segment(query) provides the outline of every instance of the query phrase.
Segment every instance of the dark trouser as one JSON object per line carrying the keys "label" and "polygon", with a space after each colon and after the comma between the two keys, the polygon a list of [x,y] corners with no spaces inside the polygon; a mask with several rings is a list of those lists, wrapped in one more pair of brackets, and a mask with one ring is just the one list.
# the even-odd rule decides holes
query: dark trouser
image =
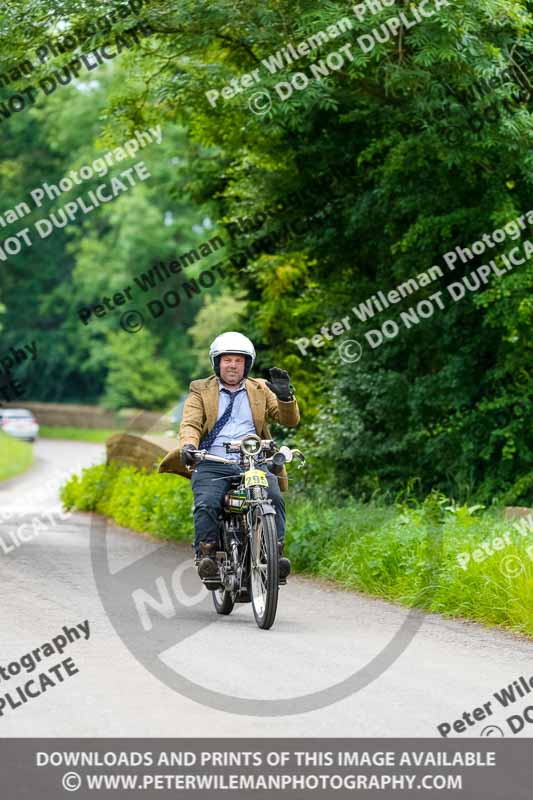
{"label": "dark trouser", "polygon": [[[195,552],[198,553],[200,542],[218,542],[218,513],[222,505],[224,494],[230,489],[230,479],[216,480],[212,479],[239,474],[239,466],[235,466],[204,461],[199,464],[192,476],[192,488],[194,496],[194,512],[195,540],[194,544]],[[284,541],[285,531],[285,507],[277,479],[266,467],[260,467],[266,474],[269,483],[268,494],[272,501],[276,514],[275,518],[278,541]]]}

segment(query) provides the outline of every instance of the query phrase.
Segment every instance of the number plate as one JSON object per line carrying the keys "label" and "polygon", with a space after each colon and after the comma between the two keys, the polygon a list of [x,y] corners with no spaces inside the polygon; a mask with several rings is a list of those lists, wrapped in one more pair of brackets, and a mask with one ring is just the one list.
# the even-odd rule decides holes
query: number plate
{"label": "number plate", "polygon": [[263,486],[268,487],[268,481],[264,472],[256,469],[252,469],[245,472],[244,477],[245,487],[247,488],[253,486]]}

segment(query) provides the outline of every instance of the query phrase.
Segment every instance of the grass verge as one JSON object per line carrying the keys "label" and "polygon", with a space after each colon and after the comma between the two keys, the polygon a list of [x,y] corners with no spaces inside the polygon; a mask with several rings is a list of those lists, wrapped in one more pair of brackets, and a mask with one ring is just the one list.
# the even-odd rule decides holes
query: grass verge
{"label": "grass verge", "polygon": [[20,441],[4,433],[0,432],[0,481],[11,478],[26,471],[31,465],[33,461],[33,450],[31,445],[25,442]]}
{"label": "grass verge", "polygon": [[44,438],[63,439],[78,441],[100,443],[105,443],[109,437],[122,431],[106,429],[87,429],[68,427],[62,427],[40,426],[40,436]]}
{"label": "grass verge", "polygon": [[[499,625],[533,637],[533,516],[516,525],[503,520],[501,511],[456,505],[441,495],[433,493],[421,504],[410,499],[397,506],[382,506],[351,501],[330,508],[326,502],[289,496],[287,502],[288,527],[285,547],[295,570],[335,580],[342,586],[399,603],[452,617],[467,618],[490,625]],[[161,539],[192,540],[192,494],[189,482],[177,476],[149,473],[114,464],[90,467],[63,486],[61,497],[66,508],[99,512],[134,530],[150,532]]]}

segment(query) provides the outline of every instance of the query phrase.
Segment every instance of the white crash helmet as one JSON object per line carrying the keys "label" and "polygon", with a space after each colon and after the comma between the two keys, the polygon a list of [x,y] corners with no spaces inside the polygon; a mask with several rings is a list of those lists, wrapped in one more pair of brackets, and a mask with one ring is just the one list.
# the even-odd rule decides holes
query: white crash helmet
{"label": "white crash helmet", "polygon": [[244,376],[246,378],[254,363],[256,354],[253,343],[245,336],[238,332],[226,332],[216,337],[210,346],[209,355],[211,363],[216,375],[220,377],[220,371],[219,367],[220,361],[220,357],[224,354],[241,354],[245,356],[245,365]]}

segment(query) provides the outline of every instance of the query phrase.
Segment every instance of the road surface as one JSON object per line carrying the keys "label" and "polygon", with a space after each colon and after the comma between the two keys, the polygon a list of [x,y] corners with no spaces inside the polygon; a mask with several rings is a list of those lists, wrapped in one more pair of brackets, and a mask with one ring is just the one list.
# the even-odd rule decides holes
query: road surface
{"label": "road surface", "polygon": [[[499,708],[492,695],[521,677],[532,677],[533,642],[509,633],[432,615],[421,616],[414,638],[384,672],[373,666],[365,688],[310,711],[292,713],[300,697],[325,690],[345,680],[374,660],[395,636],[409,613],[406,609],[294,575],[281,591],[277,621],[271,632],[257,630],[249,604],[238,606],[230,617],[218,617],[210,608],[210,599],[187,609],[185,621],[144,610],[148,620],[157,617],[157,625],[147,632],[140,623],[140,612],[119,581],[134,570],[141,585],[144,571],[168,576],[174,564],[189,564],[190,546],[169,544],[108,524],[89,514],[77,513],[63,520],[53,514],[58,507],[57,485],[66,473],[103,460],[103,446],[43,439],[35,445],[36,461],[30,472],[0,487],[0,534],[3,542],[0,560],[1,667],[60,635],[62,628],[89,620],[91,636],[70,643],[60,658],[71,657],[79,671],[14,709],[7,707],[0,718],[0,736],[128,736],[189,736],[438,737],[437,725],[455,720],[492,700],[493,714],[467,727],[460,737],[478,736],[490,723],[511,736],[504,719],[527,706],[527,694],[508,709]],[[154,676],[133,653],[145,654],[156,647],[166,668],[205,689],[206,704],[176,691]],[[241,714],[215,707],[209,701],[212,691],[245,699],[285,702],[287,714]],[[99,551],[106,541],[112,574],[120,579],[103,605],[91,561],[90,524],[96,525],[93,541]],[[37,517],[42,524],[18,546],[13,546],[12,532]],[[0,680],[1,694],[24,682],[19,677]],[[44,659],[34,674],[58,661],[56,657]],[[519,735],[532,736],[533,724],[527,724]],[[195,593],[198,585],[190,569],[183,586],[192,579]]]}

